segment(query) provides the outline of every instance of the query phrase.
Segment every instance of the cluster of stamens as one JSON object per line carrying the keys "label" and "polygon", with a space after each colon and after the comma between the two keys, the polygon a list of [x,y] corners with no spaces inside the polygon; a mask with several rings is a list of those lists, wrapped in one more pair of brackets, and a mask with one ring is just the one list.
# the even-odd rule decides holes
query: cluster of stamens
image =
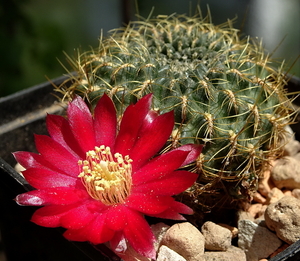
{"label": "cluster of stamens", "polygon": [[128,156],[123,157],[119,152],[112,155],[110,147],[100,146],[90,151],[86,152],[86,160],[79,160],[78,163],[80,171],[79,177],[91,197],[102,202],[106,205],[112,205],[122,203],[124,202],[130,193],[132,181],[131,175],[132,171],[131,160]]}

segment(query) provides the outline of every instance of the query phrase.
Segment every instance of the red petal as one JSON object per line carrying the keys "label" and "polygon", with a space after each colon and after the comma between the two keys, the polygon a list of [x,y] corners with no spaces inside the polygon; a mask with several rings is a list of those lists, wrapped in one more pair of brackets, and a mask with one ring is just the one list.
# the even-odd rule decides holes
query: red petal
{"label": "red petal", "polygon": [[88,225],[80,229],[70,229],[65,232],[64,235],[67,239],[75,241],[89,241],[94,244],[99,244],[104,243],[112,239],[115,233],[115,231],[111,230],[106,224],[105,222],[106,218],[106,214],[102,213],[101,213],[93,215],[96,217],[88,224]]}
{"label": "red petal", "polygon": [[75,187],[76,183],[78,180],[78,178],[74,178],[70,176],[53,171],[49,169],[31,168],[22,172],[25,178],[31,186],[36,187],[34,188],[40,189],[58,187]]}
{"label": "red petal", "polygon": [[186,214],[190,215],[193,214],[193,210],[191,208],[184,204],[180,202],[174,201],[172,204],[171,208],[175,211],[176,211],[182,214]]}
{"label": "red petal", "polygon": [[85,152],[83,151],[82,150],[77,141],[74,137],[68,122],[64,117],[57,115],[47,115],[46,120],[47,128],[51,138],[60,144],[64,147],[72,154],[76,153],[75,156],[85,157]]}
{"label": "red petal", "polygon": [[124,235],[127,240],[128,240],[129,244],[133,247],[135,251],[146,257],[148,257],[154,259],[156,258],[156,252],[154,248],[154,244],[155,238],[151,230],[149,225],[142,215],[136,212],[129,209],[127,209],[126,213],[128,220],[128,222],[124,229]]}
{"label": "red petal", "polygon": [[133,209],[143,213],[147,215],[155,214],[156,213],[160,213],[166,210],[174,200],[174,198],[167,196],[154,196],[149,194],[139,193],[134,193],[136,194],[131,194],[129,198],[127,199],[126,204],[129,207]]}
{"label": "red petal", "polygon": [[183,162],[181,166],[185,166],[185,165],[189,164],[194,161],[198,158],[203,148],[203,145],[189,144],[185,144],[187,145],[184,145],[175,149],[175,151],[179,151],[177,150],[184,151],[189,151],[189,153],[187,157],[184,162]]}
{"label": "red petal", "polygon": [[178,220],[186,220],[186,218],[185,218],[180,214],[172,209],[169,209],[161,213],[150,215],[153,217],[165,219]]}
{"label": "red petal", "polygon": [[147,161],[159,151],[169,138],[171,133],[174,126],[174,116],[173,111],[169,112],[159,116],[150,123],[152,124],[147,124],[147,127],[141,128],[140,132],[138,133],[138,137],[129,155],[133,162],[133,171],[138,169],[145,164],[146,160]]}
{"label": "red petal", "polygon": [[71,176],[75,176],[76,178],[79,174],[79,171],[78,162],[80,158],[73,155],[61,145],[48,136],[44,135],[35,135],[35,139],[37,150],[42,154],[43,158],[56,168],[65,173]]}
{"label": "red petal", "polygon": [[179,168],[186,159],[186,158],[189,153],[188,151],[174,150],[168,152],[156,157],[146,164],[140,169],[133,173],[132,177],[134,186],[151,181],[163,178],[175,170]]}
{"label": "red petal", "polygon": [[134,105],[128,106],[123,115],[122,122],[121,120],[120,130],[116,139],[115,150],[113,151],[120,153],[125,156],[129,154],[132,147],[135,143],[138,138],[138,133],[142,125],[144,120],[149,112],[152,100],[152,94],[148,94],[141,99]]}
{"label": "red petal", "polygon": [[63,235],[65,238],[71,241],[76,241],[81,242],[88,241],[87,236],[87,231],[86,227],[82,227],[84,228],[76,229],[69,229],[64,232]]}
{"label": "red petal", "polygon": [[17,203],[21,205],[26,205],[37,206],[53,204],[59,205],[63,205],[76,203],[90,198],[89,194],[84,190],[80,190],[72,188],[62,187],[55,188],[51,188],[40,190],[36,190],[21,194],[16,197]]}
{"label": "red petal", "polygon": [[106,217],[104,216],[98,215],[94,221],[87,227],[88,231],[88,240],[94,244],[99,244],[104,243],[112,239],[115,233],[115,231],[111,229],[107,226],[105,221],[106,219]]}
{"label": "red petal", "polygon": [[84,204],[80,206],[71,210],[63,216],[60,218],[61,226],[68,229],[78,229],[83,227],[90,223],[94,217],[94,211],[90,211],[89,209],[90,205],[94,205],[92,204]]}
{"label": "red petal", "polygon": [[83,100],[78,95],[69,105],[67,111],[70,127],[72,131],[75,138],[78,142],[83,151],[86,152],[90,150],[93,150],[96,144],[95,141],[95,136],[92,116],[87,106]]}
{"label": "red petal", "polygon": [[32,217],[31,221],[37,224],[38,225],[46,227],[57,227],[61,226],[60,219],[65,214],[72,209],[76,208],[78,205],[74,204],[76,205],[55,205],[45,206],[35,211],[35,212]]}
{"label": "red petal", "polygon": [[183,216],[178,213],[187,214],[193,214],[193,210],[187,206],[182,203],[175,201],[174,201],[170,207],[170,208],[161,213],[151,215],[151,216],[159,218],[167,219],[180,220],[186,220]]}
{"label": "red petal", "polygon": [[133,188],[132,193],[143,193],[147,194],[147,193],[155,195],[166,195],[170,196],[181,193],[182,192],[191,186],[196,180],[198,176],[197,174],[189,172],[190,171],[174,171],[174,172],[170,174],[163,179],[156,180],[149,182],[145,184],[141,184]]}
{"label": "red petal", "polygon": [[94,112],[94,127],[96,138],[96,145],[99,146],[103,145],[108,146],[111,148],[113,148],[116,136],[116,129],[117,123],[116,110],[113,103],[109,97],[105,94],[104,94],[99,101],[96,106]]}
{"label": "red petal", "polygon": [[33,167],[41,167],[45,166],[38,161],[42,161],[41,160],[48,165],[52,165],[48,163],[44,160],[43,161],[41,155],[35,153],[20,151],[16,151],[18,152],[14,152],[13,155],[17,161],[18,162],[22,165],[25,169]]}
{"label": "red petal", "polygon": [[107,217],[106,224],[113,230],[118,231],[116,230],[121,230],[126,226],[127,222],[126,209],[127,207],[123,205],[117,205],[109,208],[106,213],[107,213]]}

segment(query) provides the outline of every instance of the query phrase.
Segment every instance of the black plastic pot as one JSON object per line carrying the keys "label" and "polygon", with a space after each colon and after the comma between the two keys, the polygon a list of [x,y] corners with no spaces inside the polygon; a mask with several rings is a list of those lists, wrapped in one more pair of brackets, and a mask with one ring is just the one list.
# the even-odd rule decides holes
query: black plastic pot
{"label": "black plastic pot", "polygon": [[[121,260],[104,246],[98,246],[97,250],[92,246],[87,243],[71,243],[63,238],[61,229],[44,228],[29,222],[31,216],[36,208],[24,207],[18,206],[12,199],[17,195],[31,188],[16,174],[14,177],[14,169],[11,167],[16,163],[11,152],[20,150],[25,151],[35,151],[33,137],[33,133],[41,134],[46,133],[45,122],[45,117],[46,113],[58,114],[63,112],[63,106],[57,102],[57,96],[55,98],[52,84],[59,85],[68,78],[66,77],[61,77],[49,82],[39,85],[0,99],[0,155],[1,159],[0,166],[0,202],[1,206],[0,221],[0,225],[2,240],[2,247],[5,252],[8,261],[30,260],[33,261],[64,261],[68,260],[77,261],[98,260],[96,261]],[[269,261],[281,261],[286,260],[291,261],[300,260],[300,241],[298,241]],[[288,87],[289,91],[300,91],[300,79],[293,77],[289,82]],[[296,134],[300,134],[299,123],[292,126]]]}

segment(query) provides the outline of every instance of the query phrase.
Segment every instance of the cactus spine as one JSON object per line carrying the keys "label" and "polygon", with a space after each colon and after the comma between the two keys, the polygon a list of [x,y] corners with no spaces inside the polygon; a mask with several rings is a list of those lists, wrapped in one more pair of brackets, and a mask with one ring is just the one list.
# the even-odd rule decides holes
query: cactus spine
{"label": "cactus spine", "polygon": [[206,146],[197,162],[191,168],[200,174],[197,183],[186,192],[186,196],[197,205],[205,203],[201,197],[207,193],[221,196],[228,195],[230,199],[248,198],[255,189],[265,165],[280,152],[281,141],[284,137],[284,127],[291,122],[290,100],[284,89],[285,82],[281,67],[274,69],[260,44],[248,38],[239,39],[239,31],[231,27],[231,21],[225,24],[216,26],[199,16],[191,17],[180,15],[172,15],[131,23],[126,28],[114,30],[108,38],[100,40],[99,47],[92,51],[79,54],[77,58],[70,60],[78,75],[72,78],[72,87],[60,86],[59,91],[63,92],[65,97],[73,97],[74,93],[85,97],[87,102],[92,106],[103,93],[107,93],[114,101],[120,116],[126,106],[148,93],[154,93],[154,107],[162,112],[174,110],[176,125],[166,149],[188,143],[200,143]]}

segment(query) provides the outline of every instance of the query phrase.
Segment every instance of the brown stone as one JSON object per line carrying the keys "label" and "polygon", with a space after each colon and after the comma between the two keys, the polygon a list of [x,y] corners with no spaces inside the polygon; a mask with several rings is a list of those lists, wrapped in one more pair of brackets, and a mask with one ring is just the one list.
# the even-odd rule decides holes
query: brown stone
{"label": "brown stone", "polygon": [[227,224],[221,223],[219,223],[217,224],[225,228],[229,229],[232,235],[232,238],[236,238],[238,234],[238,229],[235,227],[231,226]]}
{"label": "brown stone", "polygon": [[275,231],[277,236],[284,241],[289,244],[293,243],[300,239],[300,200],[294,197],[290,196],[285,196],[275,203],[269,205],[265,213],[265,220],[267,225],[269,229]]}
{"label": "brown stone", "polygon": [[[263,174],[263,178],[260,181],[258,187],[258,191],[261,195],[266,197],[271,190],[274,186],[274,184],[270,178],[271,174],[271,170],[272,166],[271,164],[270,168],[265,170]],[[271,163],[274,164],[276,163]]]}
{"label": "brown stone", "polygon": [[281,198],[285,196],[284,195],[282,191],[276,187],[272,188],[270,192],[268,194],[266,204],[271,204],[276,202],[281,199]]}
{"label": "brown stone", "polygon": [[199,259],[198,261],[222,261],[231,261],[236,260],[240,261],[244,261],[248,260],[246,258],[245,252],[241,249],[237,247],[233,246],[231,246],[226,250],[228,251],[206,251],[204,254],[204,259]]}
{"label": "brown stone", "polygon": [[214,223],[210,221],[206,221],[201,228],[201,231],[205,239],[205,249],[208,250],[220,250],[224,251],[228,249],[231,244],[232,235],[230,230]]}
{"label": "brown stone", "polygon": [[185,222],[183,223],[179,223],[172,226],[168,229],[162,240],[161,244],[166,246],[173,250],[183,257],[188,261],[199,261],[202,256],[203,258],[204,250],[204,237],[200,231],[189,222]]}
{"label": "brown stone", "polygon": [[256,192],[253,196],[253,200],[254,202],[264,204],[266,202],[266,198],[262,196],[259,192]]}
{"label": "brown stone", "polygon": [[293,189],[292,192],[292,196],[298,199],[300,199],[300,189]]}
{"label": "brown stone", "polygon": [[287,156],[278,160],[272,170],[271,174],[271,178],[274,183],[279,189],[284,188],[291,189],[300,188],[300,161],[292,157]]}

